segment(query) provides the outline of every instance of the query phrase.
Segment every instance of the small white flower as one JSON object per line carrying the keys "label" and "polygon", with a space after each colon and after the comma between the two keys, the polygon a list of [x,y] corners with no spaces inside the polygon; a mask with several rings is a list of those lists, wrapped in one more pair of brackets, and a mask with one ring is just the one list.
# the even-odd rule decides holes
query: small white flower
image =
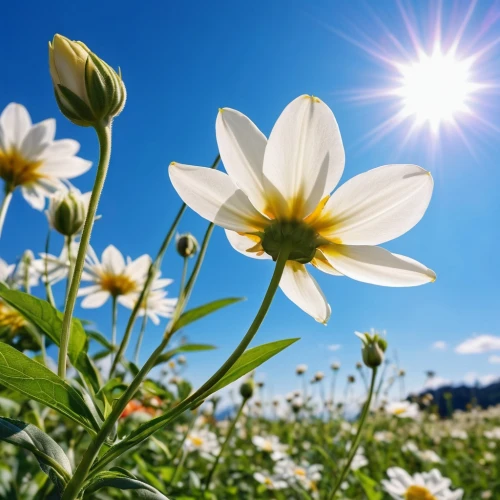
{"label": "small white flower", "polygon": [[211,455],[217,455],[220,450],[219,442],[215,434],[205,429],[198,430],[193,430],[188,433],[183,445],[188,452],[195,451]]}
{"label": "small white flower", "polygon": [[375,441],[379,442],[390,443],[392,442],[394,438],[394,434],[392,432],[388,431],[378,431],[374,433],[373,437]]}
{"label": "small white flower", "polygon": [[399,402],[393,402],[388,404],[385,408],[386,412],[392,415],[396,416],[400,418],[405,418],[418,419],[420,415],[419,407],[417,403],[411,403],[407,401],[401,401]]}
{"label": "small white flower", "polygon": [[82,281],[91,281],[93,285],[80,288],[77,296],[86,296],[80,305],[84,308],[99,308],[111,297],[116,297],[119,303],[130,308],[130,302],[125,298],[128,294],[134,296],[141,291],[151,263],[151,258],[145,254],[133,261],[129,258],[125,261],[124,257],[113,245],[109,245],[103,252],[101,262],[98,258],[93,249],[89,247],[82,277]]}
{"label": "small white flower", "polygon": [[319,322],[326,324],[330,316],[331,308],[317,283],[305,267],[307,262],[329,275],[344,275],[359,281],[386,286],[415,286],[434,281],[436,276],[432,270],[410,258],[391,253],[377,246],[400,236],[410,230],[424,215],[432,195],[433,181],[430,173],[415,165],[386,165],[354,177],[330,195],[339,182],[344,168],[345,156],[339,129],[331,109],[318,98],[303,94],[289,104],[278,119],[268,140],[249,118],[236,110],[225,108],[220,111],[216,123],[217,142],[227,174],[211,169],[173,163],[169,167],[170,179],[182,199],[199,215],[226,229],[227,238],[235,250],[249,257],[260,259],[276,259],[284,240],[295,242],[279,286],[289,299]]}
{"label": "small white flower", "polygon": [[321,472],[323,470],[323,466],[319,464],[311,464],[304,462],[297,464],[292,460],[288,458],[289,459],[282,460],[277,463],[274,468],[274,473],[279,476],[288,481],[294,481],[300,483],[300,485],[308,491],[312,491],[314,493],[318,492],[318,484],[322,477]]}
{"label": "small white flower", "polygon": [[[48,281],[49,285],[53,285],[67,277],[70,267],[70,263],[67,246],[65,244],[59,256],[43,253],[39,253],[40,258],[34,261],[34,267],[41,277],[42,281],[44,282]],[[78,251],[79,244],[76,242],[72,242],[71,247],[71,251],[72,259],[75,259]]]}
{"label": "small white flower", "polygon": [[461,429],[455,429],[457,428],[450,430],[450,436],[455,439],[466,440],[468,439],[468,434],[465,430]]}
{"label": "small white flower", "polygon": [[493,440],[500,440],[500,427],[495,427],[490,430],[484,431],[483,435],[488,439]]}
{"label": "small white flower", "polygon": [[0,116],[0,178],[4,179],[6,191],[12,191],[19,187],[25,200],[34,208],[38,210],[43,210],[45,203],[45,198],[57,191],[66,188],[62,180],[77,177],[90,169],[92,163],[76,156],[80,146],[78,142],[70,139],[54,141],[56,126],[54,119],[48,119],[33,125],[29,114],[25,107],[19,104],[11,103],[4,110]]}
{"label": "small white flower", "polygon": [[16,265],[14,264],[9,264],[4,260],[0,258],[0,282],[7,283],[8,283],[12,276],[12,274],[15,269]]}
{"label": "small white flower", "polygon": [[284,457],[287,449],[287,445],[281,443],[278,437],[274,435],[265,436],[257,436],[252,436],[252,442],[254,446],[261,450],[272,454],[274,460],[278,460]]}
{"label": "small white flower", "polygon": [[19,288],[34,287],[38,286],[40,279],[40,274],[35,263],[34,253],[30,250],[26,250],[21,257],[12,275],[11,281],[14,288]]}
{"label": "small white flower", "polygon": [[442,476],[439,470],[433,469],[429,472],[417,473],[412,476],[403,469],[398,467],[392,467],[387,470],[388,480],[383,480],[382,485],[385,491],[395,500],[421,499],[426,500],[461,500],[464,491],[460,489],[454,491],[450,490],[451,480]]}
{"label": "small white flower", "polygon": [[270,474],[259,472],[255,472],[253,475],[254,479],[260,483],[266,485],[267,489],[272,490],[279,490],[287,488],[288,484],[283,480],[277,477],[269,475]]}

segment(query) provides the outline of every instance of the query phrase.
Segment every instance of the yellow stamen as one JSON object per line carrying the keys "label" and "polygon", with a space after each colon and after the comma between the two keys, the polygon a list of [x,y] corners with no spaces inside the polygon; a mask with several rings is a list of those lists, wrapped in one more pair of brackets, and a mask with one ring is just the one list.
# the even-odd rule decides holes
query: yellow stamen
{"label": "yellow stamen", "polygon": [[203,439],[196,436],[191,436],[190,439],[193,444],[197,447],[201,447],[203,445],[204,441]]}
{"label": "yellow stamen", "polygon": [[318,220],[324,208],[330,197],[330,195],[327,195],[321,200],[312,213],[305,218],[304,221],[306,224],[313,225],[316,220]]}
{"label": "yellow stamen", "polygon": [[406,412],[406,408],[398,408],[393,411],[394,415],[401,415],[405,413]]}
{"label": "yellow stamen", "polygon": [[23,155],[14,148],[8,151],[4,151],[0,149],[0,176],[5,182],[8,189],[12,190],[21,185],[28,185],[45,176],[38,171],[43,162],[39,161],[34,161],[28,160],[22,156]]}
{"label": "yellow stamen", "polygon": [[437,500],[435,496],[425,487],[416,485],[413,485],[409,487],[405,493],[405,500]]}
{"label": "yellow stamen", "polygon": [[129,277],[125,275],[103,274],[101,277],[100,285],[102,289],[109,292],[112,296],[116,297],[121,295],[125,295],[129,293],[137,290],[137,283]]}
{"label": "yellow stamen", "polygon": [[24,327],[27,323],[23,316],[13,309],[8,306],[4,303],[0,301],[0,330],[3,330],[5,328],[9,330],[11,334],[15,334]]}
{"label": "yellow stamen", "polygon": [[298,476],[305,477],[306,475],[306,473],[304,469],[302,468],[297,468],[294,470],[294,474]]}

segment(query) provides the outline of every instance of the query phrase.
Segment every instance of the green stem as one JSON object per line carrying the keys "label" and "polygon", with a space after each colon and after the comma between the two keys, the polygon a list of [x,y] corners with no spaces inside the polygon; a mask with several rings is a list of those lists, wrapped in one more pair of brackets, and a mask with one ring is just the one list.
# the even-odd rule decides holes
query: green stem
{"label": "green stem", "polygon": [[112,330],[111,343],[114,351],[116,344],[116,339],[117,319],[117,315],[118,311],[117,306],[118,305],[116,296],[112,296]]}
{"label": "green stem", "polygon": [[4,223],[5,221],[6,216],[12,197],[13,191],[10,189],[6,188],[5,191],[5,195],[0,206],[0,236],[1,238]]}
{"label": "green stem", "polygon": [[61,334],[61,338],[58,361],[58,375],[64,379],[66,375],[66,362],[71,330],[71,323],[77,297],[78,290],[84,265],[87,250],[90,240],[96,212],[105,181],[110,159],[111,151],[111,123],[105,125],[103,124],[95,127],[100,146],[100,157],[93,189],[89,204],[88,211],[82,233],[68,296],[68,300],[66,301]]}
{"label": "green stem", "polygon": [[204,492],[208,491],[213,477],[218,466],[220,459],[223,454],[226,447],[230,439],[238,421],[242,414],[245,405],[249,398],[244,398],[240,406],[236,415],[231,424],[224,441],[213,465],[207,477]]}
{"label": "green stem", "polygon": [[[273,275],[261,305],[250,327],[238,346],[224,363],[200,388],[171,410],[157,419],[151,434],[164,427],[170,421],[174,419],[188,409],[195,407],[203,401],[212,387],[216,385],[233,366],[241,356],[255,336],[261,325],[269,309],[280,282],[284,269],[292,248],[292,243],[287,241],[284,245],[277,259]],[[106,457],[101,459],[92,470],[92,475],[101,470],[105,465],[119,456],[129,449],[140,443],[144,439],[135,439],[133,431],[128,437],[115,446],[112,453],[108,452]]]}
{"label": "green stem", "polygon": [[135,349],[134,358],[134,362],[137,367],[139,364],[139,354],[147,323],[148,316],[147,315],[147,311],[144,312],[143,320],[141,326],[140,332],[138,338]]}
{"label": "green stem", "polygon": [[24,283],[25,291],[28,295],[29,294],[31,293],[30,286],[30,272],[29,274],[30,268],[32,263],[30,258],[26,253],[23,259],[24,267]]}
{"label": "green stem", "polygon": [[135,377],[119,400],[114,404],[111,412],[102,425],[100,430],[85,452],[72,478],[68,484],[64,492],[61,500],[72,500],[77,497],[87,477],[93,463],[106,439],[113,429],[120,416],[130,400],[134,397],[144,379],[155,365],[158,358],[163,352],[175,331],[175,325],[187,304],[191,292],[198,276],[208,245],[214,226],[212,222],[208,227],[197,260],[190,278],[185,288],[181,294],[183,300],[179,300],[171,320],[167,326],[161,343],[151,355]]}
{"label": "green stem", "polygon": [[72,245],[72,237],[68,236],[65,240],[66,249],[67,253],[67,258],[69,263],[69,267],[68,272],[66,283],[65,302],[66,303],[68,299],[69,291],[71,287],[71,282],[75,267],[75,261],[74,261],[71,249]]}
{"label": "green stem", "polygon": [[[150,266],[147,277],[140,294],[136,302],[129,318],[123,338],[118,350],[110,371],[110,377],[112,377],[129,343],[131,334],[141,306],[150,289],[152,283],[157,274],[160,269],[163,257],[174,235],[178,225],[187,207],[186,203],[183,203],[168,232],[161,246],[155,259]],[[218,155],[210,168],[215,169],[220,161],[220,155]]]}
{"label": "green stem", "polygon": [[367,400],[365,403],[362,414],[359,421],[357,432],[353,441],[353,443],[349,451],[347,460],[337,481],[329,497],[330,500],[333,500],[348,472],[357,450],[360,444],[362,431],[366,418],[369,413],[372,398],[374,390],[377,372],[377,368],[373,368],[371,382]]}
{"label": "green stem", "polygon": [[50,244],[51,229],[49,228],[47,235],[45,246],[45,251],[44,274],[44,285],[46,290],[46,294],[47,300],[51,306],[55,308],[55,301],[53,295],[51,286],[49,282],[48,263],[48,259]]}
{"label": "green stem", "polygon": [[180,476],[184,466],[185,461],[187,457],[187,452],[183,448],[181,457],[172,477],[171,481],[171,485],[175,485],[177,482]]}

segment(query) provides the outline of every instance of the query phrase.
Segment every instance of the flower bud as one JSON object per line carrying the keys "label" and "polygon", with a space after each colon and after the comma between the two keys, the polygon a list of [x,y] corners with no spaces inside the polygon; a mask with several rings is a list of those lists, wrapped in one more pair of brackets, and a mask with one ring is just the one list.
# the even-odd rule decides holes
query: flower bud
{"label": "flower bud", "polygon": [[49,66],[57,102],[62,113],[72,122],[81,126],[95,126],[99,123],[107,123],[121,112],[125,104],[126,96],[126,90],[120,75],[115,72],[111,67],[97,56],[82,42],[72,41],[63,36],[56,34],[52,42],[49,42]]}
{"label": "flower bud", "polygon": [[332,363],[331,368],[334,371],[338,371],[340,368],[340,363],[334,362],[336,363]]}
{"label": "flower bud", "polygon": [[362,357],[365,365],[370,368],[375,368],[381,365],[384,360],[384,354],[387,348],[387,341],[377,334],[373,334],[365,333],[363,334],[356,332],[356,335],[361,339],[363,344],[362,349]]}
{"label": "flower bud", "polygon": [[193,257],[197,253],[198,249],[198,243],[196,239],[193,235],[189,233],[185,233],[177,236],[176,247],[179,254],[182,258]]}
{"label": "flower bud", "polygon": [[249,399],[253,396],[254,388],[254,383],[253,379],[249,379],[240,386],[240,394],[244,400]]}
{"label": "flower bud", "polygon": [[307,365],[303,364],[298,364],[296,368],[296,373],[297,375],[301,375],[305,373],[306,372],[308,368]]}
{"label": "flower bud", "polygon": [[68,191],[62,191],[57,193],[51,197],[46,215],[52,228],[53,228],[61,234],[68,237],[74,236],[82,231],[85,220],[91,193],[86,193],[82,195],[77,189],[72,189]]}

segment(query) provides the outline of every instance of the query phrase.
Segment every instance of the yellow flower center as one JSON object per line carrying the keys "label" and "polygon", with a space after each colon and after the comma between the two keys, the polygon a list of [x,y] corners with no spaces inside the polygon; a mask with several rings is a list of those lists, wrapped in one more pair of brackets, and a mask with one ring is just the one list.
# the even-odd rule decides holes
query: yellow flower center
{"label": "yellow flower center", "polygon": [[7,189],[12,190],[21,185],[28,185],[45,176],[38,171],[43,162],[39,161],[35,162],[26,159],[14,148],[8,151],[4,151],[0,149],[0,176],[5,182]]}
{"label": "yellow flower center", "polygon": [[9,328],[10,332],[14,334],[23,328],[27,324],[24,318],[15,310],[11,308],[4,303],[0,302],[0,329]]}
{"label": "yellow flower center", "polygon": [[103,274],[101,277],[100,285],[103,290],[107,291],[114,297],[127,294],[136,290],[137,288],[137,283],[129,277],[125,275]]}
{"label": "yellow flower center", "polygon": [[272,443],[269,441],[265,441],[263,444],[262,449],[267,452],[271,452],[273,449]]}
{"label": "yellow flower center", "polygon": [[266,477],[264,480],[264,484],[268,486],[273,486],[273,483],[271,479]]}
{"label": "yellow flower center", "polygon": [[204,441],[202,438],[196,436],[192,436],[190,439],[193,444],[197,447],[201,447],[203,445]]}
{"label": "yellow flower center", "polygon": [[401,408],[397,408],[393,411],[394,415],[400,415],[405,413],[406,411],[406,409],[402,407]]}
{"label": "yellow flower center", "polygon": [[415,485],[411,485],[405,493],[405,500],[437,500],[435,496],[426,488],[421,486]]}
{"label": "yellow flower center", "polygon": [[306,475],[306,473],[304,469],[299,467],[294,470],[294,474],[301,477],[305,477]]}

